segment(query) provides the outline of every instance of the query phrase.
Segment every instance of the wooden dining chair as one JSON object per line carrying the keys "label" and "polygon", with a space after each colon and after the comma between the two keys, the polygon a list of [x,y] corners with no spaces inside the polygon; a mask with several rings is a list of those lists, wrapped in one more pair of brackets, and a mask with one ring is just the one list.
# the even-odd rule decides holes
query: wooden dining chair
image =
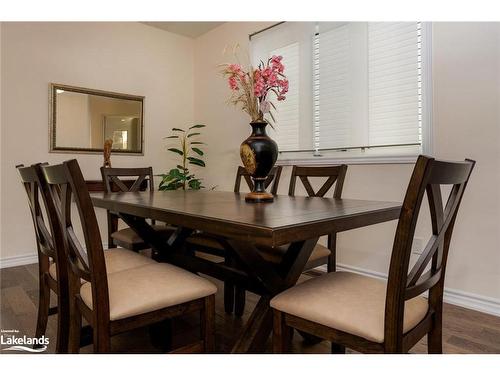
{"label": "wooden dining chair", "polygon": [[[293,166],[290,181],[288,195],[295,196],[297,179],[301,181],[309,197],[325,197],[328,192],[333,188],[333,198],[337,199],[341,199],[345,179],[348,166],[343,164],[335,166]],[[303,270],[307,271],[326,264],[327,266],[327,272],[336,272],[336,245],[337,233],[333,232],[327,236],[327,246],[318,243],[314,248]],[[259,247],[260,254],[263,258],[272,263],[279,265],[288,249],[287,245],[273,248]],[[311,335],[306,332],[298,330],[303,339],[310,344],[318,343],[322,341],[321,337]],[[317,178],[326,179],[316,192],[313,187],[310,178]],[[243,293],[236,293],[235,298],[235,305],[244,306],[246,302],[238,300]]]}
{"label": "wooden dining chair", "polygon": [[[25,167],[21,165],[17,166],[22,181],[28,196],[28,200],[33,220],[37,242],[39,266],[39,301],[36,333],[36,337],[41,337],[45,332],[49,315],[57,314],[58,322],[56,348],[56,353],[64,353],[68,352],[69,312],[68,277],[66,256],[62,242],[61,227],[51,225],[57,222],[57,211],[52,200],[46,198],[51,192],[40,167],[49,165],[45,163]],[[116,248],[105,251],[104,256],[108,272],[117,272],[156,262],[150,259],[125,249]],[[86,344],[91,336],[90,327],[86,326],[82,328],[82,344]],[[57,307],[50,308],[50,293],[51,289],[57,297]],[[43,215],[44,211],[49,225],[46,225]],[[54,192],[59,198],[59,190]]]}
{"label": "wooden dining chair", "polygon": [[[337,166],[293,166],[291,175],[288,196],[295,196],[297,178],[300,179],[309,197],[324,197],[334,185],[333,198],[341,199],[343,187],[347,170],[347,165],[339,165]],[[326,247],[320,244],[316,245],[303,271],[312,269],[320,266],[326,264],[328,273],[336,271],[336,233],[329,233]],[[276,248],[260,248],[261,254],[265,259],[275,264],[279,264],[288,248],[288,246],[283,246]],[[326,178],[326,180],[317,191],[314,190],[309,179],[312,177]]]}
{"label": "wooden dining chair", "polygon": [[[217,236],[212,235],[205,233],[197,233],[187,239],[187,246],[193,251],[197,253],[201,253],[203,258],[207,253],[211,261],[217,261],[217,258],[213,258],[212,256],[222,259],[226,265],[232,265],[234,261],[224,248]],[[234,286],[230,281],[224,281],[224,300],[225,312],[230,313],[235,312],[235,315],[240,316],[243,314],[245,301],[245,290]],[[276,196],[278,189],[282,170],[282,166],[274,166],[271,170],[264,184],[266,189],[270,187],[270,193]],[[240,193],[241,187],[241,180],[244,179],[251,192],[253,189],[253,182],[250,175],[243,166],[238,166],[234,186],[234,193]]]}
{"label": "wooden dining chair", "polygon": [[[332,353],[345,353],[345,346],[357,351],[371,353],[406,353],[427,334],[428,353],[442,353],[442,318],[444,280],[450,242],[460,203],[475,162],[471,160],[460,162],[446,162],[423,156],[419,156],[409,183],[401,210],[392,252],[387,283],[377,279],[348,272],[337,272],[310,279],[287,290],[272,299],[270,304],[273,310],[273,352],[284,353],[288,348],[292,327],[326,339],[332,342]],[[415,229],[424,194],[428,197],[432,227],[432,236],[414,266],[408,272]],[[451,185],[451,191],[443,208],[441,185]],[[428,291],[428,299],[421,295]]]}
{"label": "wooden dining chair", "polygon": [[[144,191],[145,189],[154,190],[153,175],[153,171],[152,167],[138,168],[111,168],[101,167],[101,173],[106,193],[117,191],[122,192],[133,192]],[[131,228],[118,229],[119,218],[117,214],[107,210],[108,234],[108,247],[113,248],[118,246],[124,248],[135,251],[143,250],[151,247],[144,242],[140,236]],[[153,229],[163,232],[166,238],[175,230],[175,228],[164,225],[153,225]],[[136,178],[133,183],[121,181],[123,177]]]}
{"label": "wooden dining chair", "polygon": [[[33,223],[37,247],[38,263],[39,285],[38,310],[35,337],[40,338],[45,334],[49,315],[57,314],[57,325],[56,348],[56,353],[63,353],[67,351],[68,344],[69,322],[68,287],[66,266],[60,267],[55,265],[64,264],[65,260],[64,254],[57,252],[51,232],[45,222],[43,214],[43,208],[41,202],[41,190],[45,189],[45,185],[40,181],[36,166],[26,167],[22,164],[16,166],[20,176],[22,183],[27,194],[30,211]],[[55,293],[57,300],[57,306],[50,309],[50,304],[51,290]]]}
{"label": "wooden dining chair", "polygon": [[[109,272],[93,205],[77,160],[71,160],[59,165],[42,167],[43,174],[49,186],[47,200],[52,203],[47,209],[53,211],[49,218],[52,227],[59,228],[68,265],[70,321],[69,352],[79,352],[79,336],[83,317],[92,326],[94,351],[98,353],[109,352],[111,348],[111,336],[127,331],[156,323],[191,312],[199,311],[201,319],[201,340],[193,344],[180,348],[177,352],[214,351],[214,295],[217,289],[211,282],[185,270],[166,263],[159,263],[135,253],[129,252],[136,256],[146,259],[148,263],[121,271]],[[71,216],[71,200],[75,201],[84,237],[85,250],[75,233]]]}

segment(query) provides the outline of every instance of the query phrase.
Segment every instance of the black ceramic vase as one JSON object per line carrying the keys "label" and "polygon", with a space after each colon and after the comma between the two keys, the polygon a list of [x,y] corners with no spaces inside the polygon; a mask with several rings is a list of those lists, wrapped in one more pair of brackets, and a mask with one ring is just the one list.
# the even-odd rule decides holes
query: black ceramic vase
{"label": "black ceramic vase", "polygon": [[266,134],[266,127],[268,123],[264,121],[250,122],[252,129],[252,134],[240,145],[240,155],[245,168],[252,178],[254,185],[253,190],[244,197],[247,202],[273,202],[273,195],[265,191],[265,182],[268,175],[277,160],[278,154],[278,145]]}

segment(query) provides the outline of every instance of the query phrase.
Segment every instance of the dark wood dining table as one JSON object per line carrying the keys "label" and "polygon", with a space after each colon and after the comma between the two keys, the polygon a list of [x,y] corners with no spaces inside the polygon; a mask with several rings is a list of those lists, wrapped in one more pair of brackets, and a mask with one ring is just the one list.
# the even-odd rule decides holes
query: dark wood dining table
{"label": "dark wood dining table", "polygon": [[[227,280],[261,296],[242,332],[232,349],[232,353],[261,352],[272,329],[272,314],[269,304],[271,298],[282,291],[295,285],[320,236],[398,219],[401,207],[401,203],[348,199],[336,199],[313,197],[276,196],[273,203],[245,203],[244,194],[218,191],[155,191],[131,193],[95,193],[91,195],[94,206],[115,212],[151,246],[157,260],[171,263],[184,268],[223,280]],[[197,257],[184,245],[185,241],[195,230],[225,238],[221,243],[236,258],[238,266],[232,266]],[[265,260],[256,249],[260,246],[274,247],[289,244],[280,264],[276,265]],[[149,225],[146,218],[171,224],[177,227],[176,231],[166,239]]]}

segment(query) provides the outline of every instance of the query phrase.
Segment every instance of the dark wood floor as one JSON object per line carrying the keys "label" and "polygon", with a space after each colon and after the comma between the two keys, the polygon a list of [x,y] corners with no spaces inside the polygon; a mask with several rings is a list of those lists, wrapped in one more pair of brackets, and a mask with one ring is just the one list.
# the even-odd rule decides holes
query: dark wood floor
{"label": "dark wood floor", "polygon": [[[500,353],[500,318],[452,305],[446,304],[444,310],[444,327],[443,332],[445,353]],[[0,322],[0,329],[18,329],[20,335],[32,336],[35,329],[37,298],[37,265],[29,265],[4,269],[0,270],[1,277]],[[224,312],[223,306],[222,283],[214,280],[220,288],[216,300],[216,351],[220,353],[227,353],[235,341],[257,300],[256,295],[248,294],[246,312],[242,318],[237,318]],[[114,337],[112,343],[112,351],[122,353],[157,353],[161,351],[150,344],[149,329],[141,329]],[[175,320],[173,342],[175,346],[184,344],[195,338],[199,330],[198,319],[195,315]],[[292,347],[292,351],[296,353],[329,353],[329,345],[325,342],[314,345],[308,345],[304,343],[299,335],[295,333]],[[56,319],[53,315],[49,320],[47,335],[51,339],[48,352],[53,352],[55,347]],[[413,348],[412,353],[426,353],[427,349],[424,339]],[[83,347],[81,352],[86,353],[92,352],[91,346]],[[270,353],[270,339],[266,351]],[[312,276],[303,274],[303,279]]]}

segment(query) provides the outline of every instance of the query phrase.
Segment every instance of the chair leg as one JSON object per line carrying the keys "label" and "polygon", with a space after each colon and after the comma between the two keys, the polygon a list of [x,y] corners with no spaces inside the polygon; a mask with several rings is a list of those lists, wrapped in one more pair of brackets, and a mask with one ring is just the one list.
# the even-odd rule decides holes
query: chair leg
{"label": "chair leg", "polygon": [[332,342],[331,345],[331,353],[334,354],[344,354],[346,353],[346,349],[345,346]]}
{"label": "chair leg", "polygon": [[68,353],[69,347],[70,316],[68,297],[67,294],[64,296],[58,295],[58,314],[57,319],[58,323],[57,334],[56,353]]}
{"label": "chair leg", "polygon": [[245,307],[246,301],[246,290],[240,287],[235,287],[235,315],[239,317],[243,315]]}
{"label": "chair leg", "polygon": [[[50,305],[50,289],[48,285],[45,280],[45,274],[40,274],[39,287],[39,297],[38,310],[36,330],[35,337],[39,338],[45,334],[47,325]],[[33,347],[36,348],[40,346],[36,345]]]}
{"label": "chair leg", "polygon": [[114,248],[118,247],[114,243],[113,239],[111,236],[111,234],[117,231],[118,227],[118,217],[108,211],[107,210],[107,214],[108,234],[108,249]]}
{"label": "chair leg", "polygon": [[432,329],[428,333],[427,337],[428,347],[428,354],[442,354],[442,311],[437,311],[434,315],[433,325]]}
{"label": "chair leg", "polygon": [[81,314],[75,301],[72,301],[70,307],[70,315],[69,338],[69,344],[68,353],[79,353],[80,347],[81,332],[82,326],[82,319]]}
{"label": "chair leg", "polygon": [[336,233],[333,233],[328,236],[328,248],[330,249],[331,253],[328,257],[327,264],[327,271],[328,273],[332,272],[336,272]]}
{"label": "chair leg", "polygon": [[[234,303],[235,287],[232,283],[228,281],[224,281],[224,304],[225,312],[230,314],[233,313]],[[227,254],[225,257],[224,264],[227,266],[232,266],[232,259]]]}
{"label": "chair leg", "polygon": [[215,350],[215,297],[216,296],[212,295],[204,298],[204,307],[201,311],[201,338],[204,344],[204,353],[213,353]]}
{"label": "chair leg", "polygon": [[273,309],[273,337],[272,341],[273,347],[273,353],[277,354],[284,353],[288,351],[292,335],[292,328],[287,326],[285,322],[285,314],[280,311]]}
{"label": "chair leg", "polygon": [[94,353],[109,353],[111,348],[110,347],[110,334],[109,327],[99,327],[98,325],[94,327],[93,338]]}

